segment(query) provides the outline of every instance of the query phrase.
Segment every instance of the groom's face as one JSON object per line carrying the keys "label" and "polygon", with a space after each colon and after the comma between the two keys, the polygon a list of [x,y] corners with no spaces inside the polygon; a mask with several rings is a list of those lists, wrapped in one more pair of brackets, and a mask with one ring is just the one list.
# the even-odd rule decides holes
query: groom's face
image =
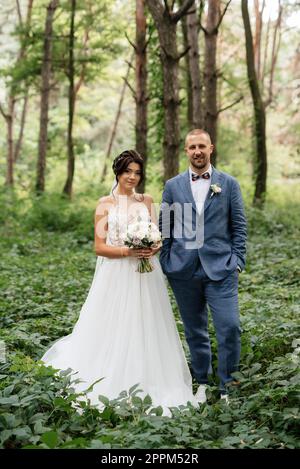
{"label": "groom's face", "polygon": [[208,135],[204,134],[200,134],[198,135],[191,135],[186,138],[186,143],[185,147],[186,153],[190,162],[192,169],[196,171],[203,171],[207,170],[210,164],[210,156],[213,150],[213,146]]}

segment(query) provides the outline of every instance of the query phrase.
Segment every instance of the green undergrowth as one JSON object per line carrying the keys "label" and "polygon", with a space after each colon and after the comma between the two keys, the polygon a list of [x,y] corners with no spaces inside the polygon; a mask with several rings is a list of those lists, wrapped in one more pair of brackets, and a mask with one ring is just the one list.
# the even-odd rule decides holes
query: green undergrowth
{"label": "green undergrowth", "polygon": [[[267,206],[263,212],[249,207],[247,213],[249,238],[248,245],[247,270],[240,275],[240,301],[242,336],[241,369],[236,376],[241,386],[230,390],[231,402],[229,406],[219,400],[216,374],[213,375],[209,392],[208,405],[172,409],[172,418],[162,416],[162,409],[153,407],[150,396],[141,399],[138,387],[126,390],[113,402],[101,396],[102,408],[97,409],[72,390],[72,381],[77,377],[67,372],[57,375],[54,370],[43,366],[38,360],[53,341],[71,332],[86,296],[93,277],[95,262],[93,250],[93,217],[96,198],[91,197],[70,202],[54,194],[37,199],[18,197],[11,193],[1,193],[0,242],[1,248],[0,271],[0,321],[1,325],[0,350],[1,365],[0,374],[0,445],[5,448],[292,448],[299,447],[299,358],[299,221],[297,205],[290,200]],[[173,296],[171,297],[178,328],[187,354],[182,325]],[[216,344],[211,323],[214,373],[216,369]]]}

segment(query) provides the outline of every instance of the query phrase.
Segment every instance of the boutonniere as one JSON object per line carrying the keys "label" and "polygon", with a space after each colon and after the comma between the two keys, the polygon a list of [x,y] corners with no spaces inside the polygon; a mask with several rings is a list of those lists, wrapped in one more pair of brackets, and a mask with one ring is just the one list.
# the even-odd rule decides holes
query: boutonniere
{"label": "boutonniere", "polygon": [[214,194],[217,194],[222,192],[222,188],[218,185],[220,184],[212,184],[210,187],[210,188],[212,192],[210,197],[213,197]]}

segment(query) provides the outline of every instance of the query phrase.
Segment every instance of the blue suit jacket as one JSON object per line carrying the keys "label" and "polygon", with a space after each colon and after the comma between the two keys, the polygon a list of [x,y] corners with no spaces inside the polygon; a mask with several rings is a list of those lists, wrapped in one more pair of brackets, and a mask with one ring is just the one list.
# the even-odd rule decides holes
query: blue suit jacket
{"label": "blue suit jacket", "polygon": [[[212,167],[211,184],[218,184],[221,188],[221,192],[212,194],[212,189],[209,190],[205,201],[202,219],[198,215],[190,184],[189,170],[167,181],[164,189],[159,221],[163,236],[169,232],[170,236],[163,239],[163,244],[160,254],[160,260],[163,271],[168,277],[190,279],[197,269],[199,257],[206,274],[211,280],[220,281],[239,266],[242,271],[245,265],[246,245],[246,222],[242,197],[239,185],[235,178]],[[203,244],[199,244],[193,249],[187,248],[187,242],[195,241],[198,234],[190,235],[202,231],[204,222]],[[182,207],[189,205],[191,215],[182,219]],[[182,236],[178,236],[178,229],[182,223]],[[185,229],[187,224],[191,225],[192,231]],[[167,217],[171,206],[175,209],[171,211],[171,216]]]}

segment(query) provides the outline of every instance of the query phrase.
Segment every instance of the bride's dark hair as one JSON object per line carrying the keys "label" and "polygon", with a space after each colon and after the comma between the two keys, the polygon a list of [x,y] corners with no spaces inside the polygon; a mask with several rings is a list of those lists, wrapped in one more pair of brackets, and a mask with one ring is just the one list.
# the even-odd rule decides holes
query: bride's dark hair
{"label": "bride's dark hair", "polygon": [[133,150],[125,150],[116,157],[113,162],[112,168],[116,178],[116,183],[112,190],[112,194],[117,186],[118,181],[118,177],[125,172],[130,163],[137,163],[140,167],[141,171],[141,175],[139,185],[143,182],[145,176],[144,173],[144,162],[142,157],[137,151]]}

